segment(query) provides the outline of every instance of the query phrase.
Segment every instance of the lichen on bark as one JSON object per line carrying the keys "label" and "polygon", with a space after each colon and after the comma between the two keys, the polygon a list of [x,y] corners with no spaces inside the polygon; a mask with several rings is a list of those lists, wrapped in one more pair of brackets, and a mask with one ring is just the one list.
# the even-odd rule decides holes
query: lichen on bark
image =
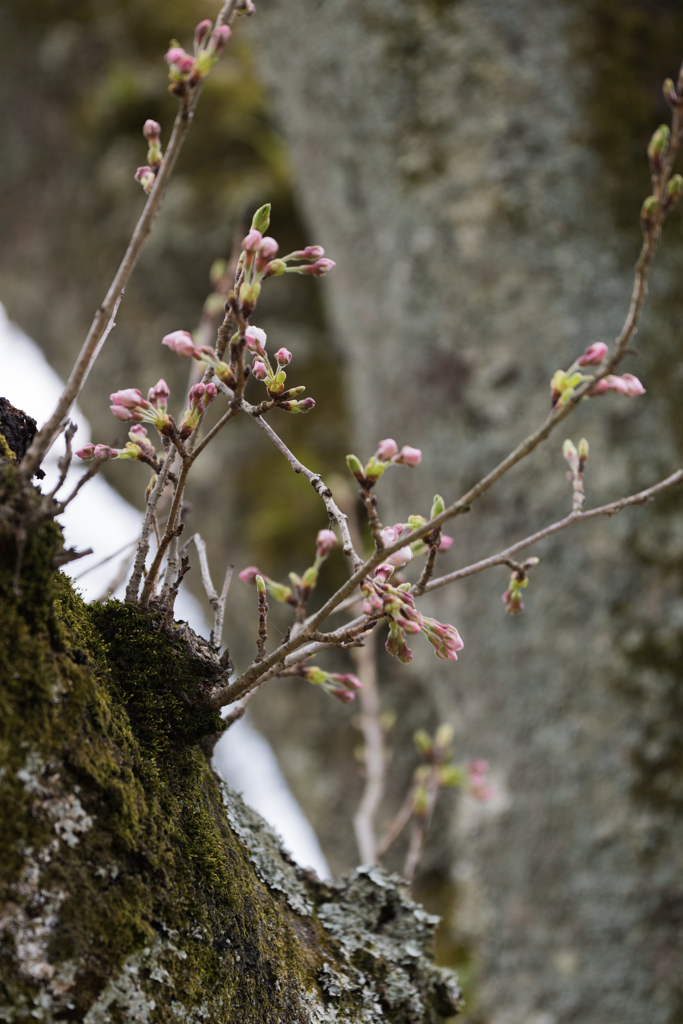
{"label": "lichen on bark", "polygon": [[[266,824],[213,776],[199,741],[223,729],[218,714],[202,709],[201,698],[216,664],[183,625],[166,632],[157,620],[118,602],[86,605],[65,577],[52,569],[52,557],[61,540],[59,528],[50,521],[29,537],[24,553],[19,597],[12,588],[17,549],[6,519],[0,521],[0,854],[0,1020],[112,1022],[221,1021],[355,1021],[436,1022],[456,1011],[459,995],[455,976],[434,966],[431,955],[435,921],[407,898],[398,879],[363,868],[335,886],[296,866]],[[1,497],[8,509],[15,494],[15,465],[4,459]]]}

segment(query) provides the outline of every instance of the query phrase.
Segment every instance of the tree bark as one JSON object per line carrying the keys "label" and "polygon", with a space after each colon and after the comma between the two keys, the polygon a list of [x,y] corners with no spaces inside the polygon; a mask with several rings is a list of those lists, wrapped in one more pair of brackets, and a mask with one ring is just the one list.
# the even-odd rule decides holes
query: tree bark
{"label": "tree bark", "polygon": [[[384,523],[428,512],[434,491],[452,501],[542,420],[547,410],[549,378],[591,343],[616,336],[626,310],[637,246],[637,208],[649,189],[644,151],[649,134],[667,114],[656,90],[683,55],[683,19],[667,5],[551,2],[351,0],[262,0],[255,29],[260,62],[292,154],[300,201],[315,235],[338,265],[327,281],[330,316],[344,358],[357,453],[367,458],[383,436],[425,449],[421,470],[388,473],[378,487]],[[489,810],[466,805],[434,836],[423,877],[454,893],[451,941],[476,974],[476,1002],[466,1019],[498,1024],[621,1023],[675,1024],[683,1013],[683,961],[680,936],[683,764],[678,729],[681,707],[680,494],[655,506],[542,544],[522,617],[505,617],[500,601],[507,575],[499,569],[424,601],[429,613],[458,625],[466,645],[457,666],[438,664],[417,645],[410,670],[382,666],[389,702],[399,713],[393,775],[405,786],[411,729],[426,720],[450,719],[464,754],[490,758],[500,794]],[[643,357],[625,367],[645,379],[647,399],[586,402],[568,425],[457,524],[448,568],[483,557],[566,512],[571,504],[560,448],[565,436],[589,438],[588,504],[596,504],[650,483],[679,465],[681,432],[674,341],[680,329],[680,221],[671,221],[655,276],[652,305],[637,344]],[[277,700],[256,709],[306,805],[297,722],[284,730]]]}
{"label": "tree bark", "polygon": [[434,966],[430,950],[436,920],[409,900],[399,880],[369,867],[332,886],[295,865],[266,824],[212,774],[205,755],[223,726],[220,716],[201,707],[217,663],[207,644],[179,623],[168,635],[154,618],[119,602],[85,605],[62,574],[51,568],[61,543],[59,528],[50,521],[27,537],[17,597],[13,584],[17,555],[13,529],[34,502],[16,491],[16,461],[3,434],[0,464],[0,613],[3,625],[0,656],[0,1018],[5,1021],[160,1022],[181,1021],[269,1022],[384,1021],[437,1023],[457,1011],[459,996],[455,975]]}

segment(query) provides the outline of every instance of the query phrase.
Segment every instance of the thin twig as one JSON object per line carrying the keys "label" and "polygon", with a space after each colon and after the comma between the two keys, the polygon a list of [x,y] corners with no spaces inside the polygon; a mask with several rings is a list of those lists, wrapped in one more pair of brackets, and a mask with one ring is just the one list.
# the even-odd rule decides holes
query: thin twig
{"label": "thin twig", "polygon": [[411,590],[414,595],[418,596],[424,593],[427,585],[433,574],[441,536],[441,530],[436,530],[425,539],[429,546],[429,550],[427,559],[420,577],[418,581]]}
{"label": "thin twig", "polygon": [[125,603],[133,603],[137,600],[140,584],[144,571],[147,555],[149,551],[149,535],[152,527],[156,525],[156,509],[166,484],[171,466],[175,456],[175,450],[172,446],[166,453],[164,461],[156,483],[148,499],[132,575],[127,587],[125,595]]}
{"label": "thin twig", "polygon": [[[257,645],[257,661],[262,661],[265,656],[266,645],[268,637],[267,630],[267,617],[268,609],[267,594],[263,580],[258,588],[259,627]],[[259,584],[260,576],[256,583]]]}
{"label": "thin twig", "polygon": [[172,627],[174,618],[174,607],[179,589],[184,577],[191,567],[189,558],[186,556],[182,558],[180,569],[175,580],[170,588],[166,609],[166,627],[170,629]]}
{"label": "thin twig", "polygon": [[431,581],[425,588],[426,593],[458,580],[467,577],[494,566],[507,563],[516,553],[574,524],[602,516],[612,517],[627,507],[643,504],[652,500],[663,491],[683,482],[683,470],[679,470],[650,488],[619,500],[584,512],[573,512],[564,518],[512,545],[499,553]]}
{"label": "thin twig", "polygon": [[374,631],[368,637],[365,645],[353,652],[359,678],[363,684],[359,694],[361,707],[360,726],[364,741],[365,786],[361,800],[353,819],[357,844],[362,864],[376,863],[375,819],[383,796],[386,758],[381,720],[381,708],[376,665],[376,635]]}
{"label": "thin twig", "polygon": [[54,514],[56,516],[61,514],[77,495],[83,486],[92,479],[99,471],[103,465],[105,460],[100,459],[95,461],[91,467],[83,474],[74,488],[67,498],[59,504]]}
{"label": "thin twig", "polygon": [[432,765],[426,788],[426,807],[418,814],[414,811],[415,822],[403,871],[403,876],[408,882],[412,883],[424,849],[424,845],[438,795],[439,787],[439,765]]}
{"label": "thin twig", "polygon": [[224,581],[222,590],[218,600],[218,605],[215,612],[214,626],[210,638],[211,643],[218,649],[220,648],[222,641],[223,626],[227,596],[231,581],[234,569],[234,565],[230,564],[228,567]]}
{"label": "thin twig", "polygon": [[397,814],[387,827],[383,838],[377,846],[375,854],[376,860],[379,862],[396,840],[410,820],[412,815],[415,802],[415,786],[413,783],[410,788],[402,805]]}

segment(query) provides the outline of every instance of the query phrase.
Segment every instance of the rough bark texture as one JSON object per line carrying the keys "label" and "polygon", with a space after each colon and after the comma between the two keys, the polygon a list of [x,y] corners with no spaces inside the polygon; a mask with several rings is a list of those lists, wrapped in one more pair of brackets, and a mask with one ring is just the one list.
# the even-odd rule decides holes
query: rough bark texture
{"label": "rough bark texture", "polygon": [[[638,243],[636,213],[649,188],[644,152],[648,135],[666,115],[658,84],[680,64],[681,19],[672,6],[433,0],[261,0],[257,34],[261,65],[292,152],[300,200],[314,233],[338,264],[328,283],[331,316],[347,365],[358,455],[369,456],[381,436],[422,447],[427,455],[420,471],[387,474],[378,489],[385,523],[428,511],[435,490],[452,501],[542,419],[547,409],[549,378],[593,341],[614,338],[625,313]],[[490,758],[501,794],[489,810],[465,809],[435,836],[425,867],[441,894],[455,890],[451,938],[476,974],[476,1002],[466,1019],[498,1024],[641,1024],[676,1024],[683,1015],[681,915],[683,761],[680,739],[681,690],[680,495],[655,506],[545,543],[526,598],[527,612],[514,620],[502,614],[503,569],[459,585],[424,604],[460,628],[466,646],[456,667],[439,665],[416,641],[410,670],[385,669],[390,702],[399,712],[394,778],[403,778],[410,729],[430,717],[453,721],[463,753]],[[678,465],[681,440],[677,344],[682,306],[674,288],[682,260],[679,219],[669,225],[639,346],[643,358],[624,367],[643,377],[650,394],[636,403],[610,398],[584,406],[564,430],[457,524],[449,567],[483,557],[566,512],[570,501],[560,449],[564,436],[589,438],[588,495],[595,504],[652,482]],[[261,704],[260,720],[270,734],[304,803],[317,765],[303,755],[296,721],[283,730],[281,703]],[[331,854],[347,857],[340,831]],[[317,825],[322,804],[307,801]]]}
{"label": "rough bark texture", "polygon": [[[187,1021],[264,1022],[388,1021],[435,1024],[456,1011],[459,995],[454,974],[434,967],[430,952],[436,920],[409,900],[395,879],[373,868],[363,869],[334,886],[295,866],[265,823],[214,777],[198,744],[223,726],[217,714],[201,710],[201,696],[217,666],[203,643],[179,626],[169,635],[135,608],[115,603],[84,605],[65,577],[50,568],[61,535],[51,522],[28,538],[18,599],[11,588],[17,549],[5,524],[0,533],[0,909],[0,1021],[77,1021],[86,1024]],[[16,512],[14,460],[1,460],[0,524]]]}

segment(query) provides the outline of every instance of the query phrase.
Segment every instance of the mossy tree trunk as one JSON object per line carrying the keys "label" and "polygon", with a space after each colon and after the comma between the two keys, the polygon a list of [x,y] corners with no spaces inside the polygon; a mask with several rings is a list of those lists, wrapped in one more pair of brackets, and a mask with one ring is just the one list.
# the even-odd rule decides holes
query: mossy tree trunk
{"label": "mossy tree trunk", "polygon": [[59,528],[50,521],[28,537],[17,594],[13,581],[17,552],[12,528],[32,502],[17,503],[14,458],[0,460],[0,871],[0,1020],[104,1022],[293,1022],[356,1021],[437,1022],[455,1012],[459,994],[454,976],[433,966],[430,951],[435,921],[409,900],[395,880],[375,870],[360,872],[338,885],[325,884],[293,863],[266,825],[212,775],[205,755],[223,722],[215,713],[202,709],[202,698],[216,673],[216,656],[184,626],[166,633],[154,619],[118,602],[86,605],[52,565],[61,544]]}

